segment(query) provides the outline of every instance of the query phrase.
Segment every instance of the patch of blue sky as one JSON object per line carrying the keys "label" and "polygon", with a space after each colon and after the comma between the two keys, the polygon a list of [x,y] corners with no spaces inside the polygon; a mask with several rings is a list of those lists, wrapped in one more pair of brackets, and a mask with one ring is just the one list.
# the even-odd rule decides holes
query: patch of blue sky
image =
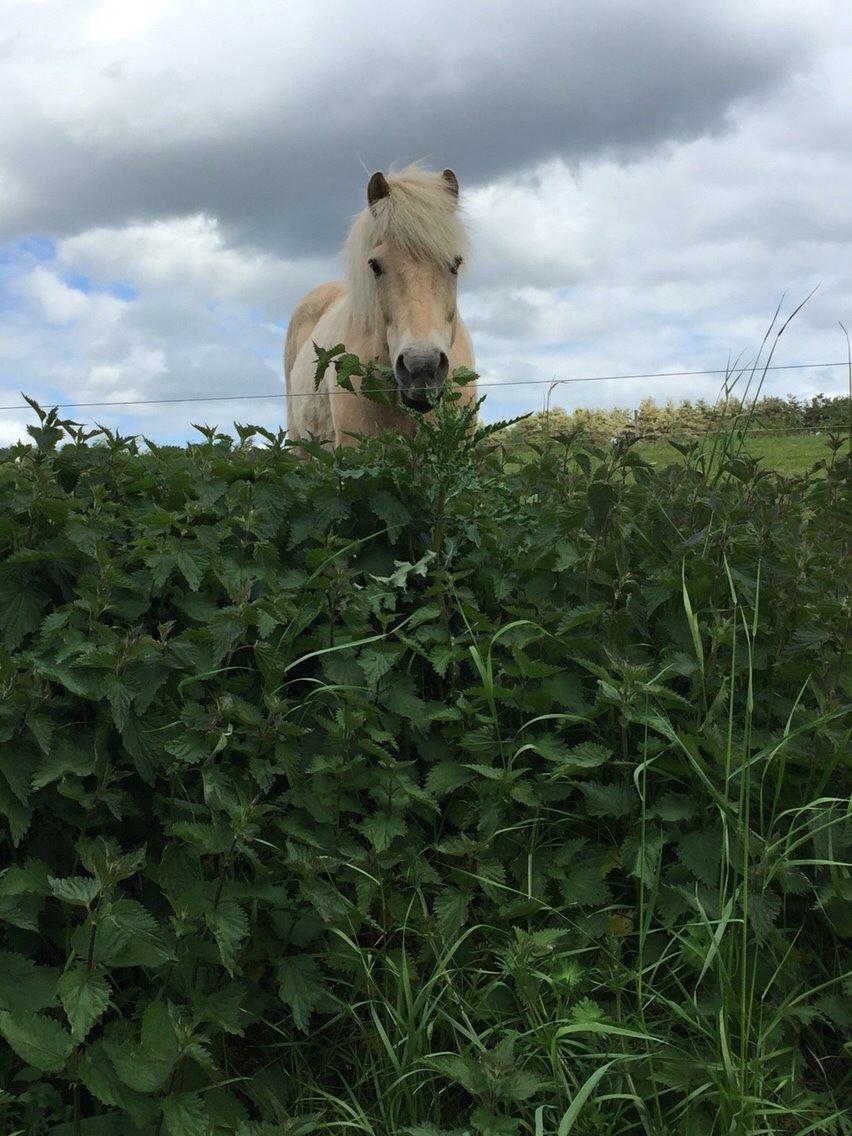
{"label": "patch of blue sky", "polygon": [[19,264],[23,262],[43,262],[55,259],[56,251],[55,242],[46,236],[39,234],[29,234],[14,241],[0,246],[0,266],[8,263]]}
{"label": "patch of blue sky", "polygon": [[558,354],[563,356],[566,352],[573,351],[580,351],[590,346],[586,341],[578,340],[563,340],[561,341],[546,341],[540,344],[536,344],[535,351],[538,353],[554,355]]}
{"label": "patch of blue sky", "polygon": [[130,301],[138,298],[140,292],[130,282],[121,280],[95,280],[86,274],[65,270],[58,273],[63,282],[73,288],[86,294],[96,293],[107,293],[121,300]]}
{"label": "patch of blue sky", "polygon": [[[86,294],[98,292],[107,293],[121,300],[130,301],[138,298],[140,292],[130,281],[121,279],[103,280],[93,278],[87,274],[61,268],[56,261],[56,244],[52,239],[41,234],[29,234],[19,239],[0,246],[0,291],[6,281],[38,265],[50,268],[66,285]],[[0,293],[0,307],[10,307],[11,300]]]}

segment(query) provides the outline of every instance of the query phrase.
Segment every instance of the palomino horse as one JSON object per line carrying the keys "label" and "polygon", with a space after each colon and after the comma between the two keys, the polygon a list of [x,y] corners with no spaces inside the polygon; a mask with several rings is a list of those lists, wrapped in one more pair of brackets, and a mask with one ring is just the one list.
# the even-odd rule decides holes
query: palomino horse
{"label": "palomino horse", "polygon": [[[345,246],[347,280],[321,284],[301,300],[294,311],[287,333],[284,358],[289,437],[297,441],[311,436],[336,445],[352,444],[355,435],[373,433],[385,426],[409,433],[413,428],[412,417],[399,408],[380,405],[358,393],[361,380],[353,379],[354,394],[337,386],[332,366],[315,392],[316,357],[313,343],[326,349],[340,343],[365,362],[372,360],[392,366],[400,398],[409,408],[429,413],[428,392],[440,392],[449,373],[461,366],[474,369],[473,349],[468,332],[456,309],[457,276],[468,246],[458,207],[459,183],[451,169],[436,174],[413,166],[387,178],[381,173],[373,174],[367,188],[368,207],[354,221]],[[477,397],[472,383],[462,388],[461,398],[465,403]]]}

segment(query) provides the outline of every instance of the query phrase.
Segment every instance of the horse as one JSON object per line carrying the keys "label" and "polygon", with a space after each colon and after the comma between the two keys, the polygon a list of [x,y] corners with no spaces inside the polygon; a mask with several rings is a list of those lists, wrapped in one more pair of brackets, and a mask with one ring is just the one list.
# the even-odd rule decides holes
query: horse
{"label": "horse", "polygon": [[[333,367],[328,369],[315,390],[316,358],[314,345],[329,348],[343,342],[348,353],[392,367],[398,398],[407,408],[428,416],[434,411],[428,395],[440,394],[449,375],[458,367],[475,368],[471,338],[457,310],[457,280],[469,246],[459,211],[459,182],[452,170],[427,171],[414,164],[395,174],[373,173],[367,187],[367,207],[355,218],[344,246],[346,279],[321,284],[301,299],[294,311],[287,330],[284,358],[288,437],[295,442],[313,437],[327,446],[352,445],[361,436],[387,427],[410,435],[416,427],[416,417],[397,406],[381,405],[360,394],[361,379],[353,378],[354,393],[336,385]],[[460,388],[460,401],[466,403],[476,399],[475,383]]]}

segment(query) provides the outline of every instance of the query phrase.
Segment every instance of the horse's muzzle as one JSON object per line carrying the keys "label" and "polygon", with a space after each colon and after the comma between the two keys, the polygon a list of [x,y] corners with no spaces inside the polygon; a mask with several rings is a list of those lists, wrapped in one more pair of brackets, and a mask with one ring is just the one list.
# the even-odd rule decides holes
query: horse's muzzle
{"label": "horse's muzzle", "polygon": [[446,353],[436,348],[425,348],[414,347],[400,353],[395,362],[394,371],[399,392],[405,404],[411,408],[422,412],[430,410],[429,394],[440,394],[449,371],[449,361]]}

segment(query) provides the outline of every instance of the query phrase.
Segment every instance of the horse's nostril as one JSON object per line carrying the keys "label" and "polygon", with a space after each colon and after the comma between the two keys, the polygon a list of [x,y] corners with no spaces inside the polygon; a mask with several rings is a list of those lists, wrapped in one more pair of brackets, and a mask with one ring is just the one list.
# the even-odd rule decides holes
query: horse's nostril
{"label": "horse's nostril", "polygon": [[397,358],[395,366],[397,373],[404,372],[406,369],[404,356],[401,352]]}
{"label": "horse's nostril", "polygon": [[449,362],[448,357],[445,352],[441,351],[439,357],[439,361],[436,376],[442,383],[446,379],[449,369]]}

